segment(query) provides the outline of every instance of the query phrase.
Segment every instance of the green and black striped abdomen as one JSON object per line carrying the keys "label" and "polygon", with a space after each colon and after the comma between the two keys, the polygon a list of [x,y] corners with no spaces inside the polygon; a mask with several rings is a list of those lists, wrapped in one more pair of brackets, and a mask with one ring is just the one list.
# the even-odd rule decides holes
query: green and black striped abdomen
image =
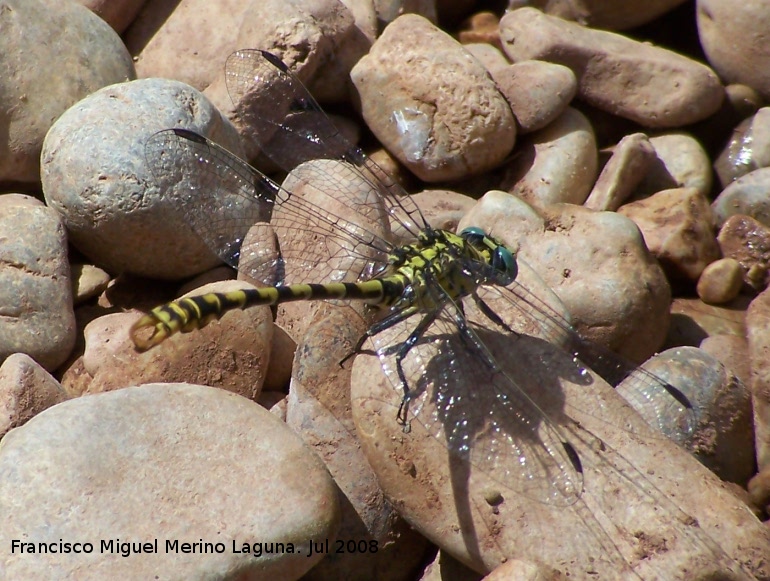
{"label": "green and black striped abdomen", "polygon": [[[274,305],[279,303],[303,300],[332,300],[337,299],[360,300],[375,304],[383,303],[390,304],[400,296],[406,285],[404,278],[398,275],[359,283],[298,284],[252,289],[244,289],[223,293],[215,292],[183,298],[154,308],[135,323],[130,330],[131,338],[140,350],[145,350],[161,342],[174,333],[191,331],[200,328],[212,320],[217,319],[230,310],[260,305]],[[152,333],[147,339],[141,335],[142,331],[152,328]]]}

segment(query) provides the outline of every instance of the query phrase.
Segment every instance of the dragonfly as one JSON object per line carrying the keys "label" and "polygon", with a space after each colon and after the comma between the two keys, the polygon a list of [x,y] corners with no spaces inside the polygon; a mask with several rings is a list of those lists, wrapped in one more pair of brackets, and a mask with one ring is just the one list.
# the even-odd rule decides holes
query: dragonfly
{"label": "dragonfly", "polygon": [[[258,284],[257,288],[189,296],[155,308],[135,322],[130,333],[138,350],[150,349],[175,333],[192,331],[232,309],[308,300],[364,301],[377,316],[350,354],[360,353],[369,340],[400,399],[396,419],[408,433],[412,422],[419,422],[446,447],[450,455],[470,459],[474,467],[517,493],[551,506],[573,505],[584,491],[581,459],[562,420],[535,402],[500,366],[485,341],[490,329],[513,341],[534,324],[540,336],[562,348],[582,371],[590,366],[613,386],[632,376],[634,380],[630,397],[648,422],[659,423],[674,410],[682,433],[693,431],[694,407],[679,389],[579,335],[564,314],[517,280],[518,262],[514,251],[482,228],[470,227],[456,233],[432,227],[412,198],[365,154],[343,137],[302,83],[277,56],[262,50],[241,50],[230,56],[225,67],[228,89],[235,104],[243,102],[254,88],[267,88],[272,106],[240,112],[252,127],[264,154],[289,174],[281,186],[223,147],[188,129],[174,128],[157,132],[146,141],[146,161],[159,186],[177,191],[185,219],[219,257]],[[471,389],[461,398],[453,394],[453,384],[464,379],[493,392],[491,409],[479,410]],[[438,413],[421,413],[426,392],[415,384],[430,374]],[[446,372],[435,372],[435,362],[421,355],[420,347],[434,341]],[[467,420],[475,414],[486,437],[475,442],[468,437]],[[393,241],[394,231],[411,239],[403,244]]]}

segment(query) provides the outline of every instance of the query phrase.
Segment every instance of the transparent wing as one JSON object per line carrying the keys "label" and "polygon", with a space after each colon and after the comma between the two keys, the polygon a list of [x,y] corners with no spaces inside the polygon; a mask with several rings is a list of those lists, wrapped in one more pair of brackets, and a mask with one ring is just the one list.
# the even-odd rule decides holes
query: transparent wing
{"label": "transparent wing", "polygon": [[226,60],[225,72],[228,91],[238,114],[244,123],[253,129],[253,137],[265,155],[287,172],[303,162],[313,159],[335,159],[347,162],[368,182],[381,193],[386,210],[392,221],[399,223],[415,238],[427,224],[418,207],[402,188],[358,148],[347,141],[335,127],[306,88],[278,57],[266,51],[256,50],[238,50]]}
{"label": "transparent wing", "polygon": [[[355,277],[368,278],[387,267],[391,245],[381,236],[365,227],[376,223],[379,194],[369,194],[369,203],[360,203],[360,192],[339,177],[345,172],[342,163],[334,169],[307,164],[294,179],[295,191],[304,186],[306,198],[282,188],[245,162],[216,144],[193,132],[181,128],[156,132],[146,143],[147,162],[160,187],[180,198],[179,208],[190,225],[220,258],[249,277],[264,284],[276,284],[286,282],[308,282],[308,279],[285,281],[287,268],[298,278],[308,273],[327,283],[348,276],[350,264],[359,264]],[[314,192],[324,201],[330,199],[327,192],[336,188],[344,200],[342,207],[351,219],[346,219],[309,199]],[[257,235],[257,244],[248,244],[248,253],[244,249],[244,240],[254,225],[264,235]],[[277,249],[266,238],[267,222],[279,245]]]}
{"label": "transparent wing", "polygon": [[[466,304],[463,314],[453,302],[447,301],[436,319],[406,355],[402,363],[410,394],[406,417],[413,427],[416,422],[429,434],[445,445],[452,456],[471,465],[499,484],[505,490],[510,490],[542,503],[558,506],[570,506],[579,499],[583,489],[583,477],[579,458],[559,425],[563,417],[558,393],[546,394],[536,403],[505,370],[494,362],[503,356],[496,349],[511,349],[510,337],[488,331],[487,324],[477,325]],[[426,314],[418,313],[375,335],[372,340],[386,375],[402,396],[397,358],[409,336]],[[467,332],[458,332],[458,319],[465,317],[469,317]],[[487,345],[496,345],[493,353]]]}
{"label": "transparent wing", "polygon": [[571,356],[577,365],[586,365],[614,387],[625,381],[624,397],[645,419],[650,425],[665,433],[672,428],[665,423],[673,417],[677,418],[676,428],[680,435],[685,436],[693,432],[697,424],[698,411],[680,390],[663,379],[625,359],[606,348],[581,337],[568,321],[523,285],[515,282],[507,287],[485,287],[485,299],[496,313],[500,314],[506,324],[513,328],[521,324],[517,319],[529,319],[534,325],[528,325],[529,333],[539,335],[542,339],[559,346]]}

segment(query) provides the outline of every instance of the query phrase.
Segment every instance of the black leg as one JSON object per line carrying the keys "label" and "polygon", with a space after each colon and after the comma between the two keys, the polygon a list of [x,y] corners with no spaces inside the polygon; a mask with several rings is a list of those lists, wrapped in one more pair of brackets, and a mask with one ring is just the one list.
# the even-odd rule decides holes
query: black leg
{"label": "black leg", "polygon": [[442,309],[438,308],[424,316],[419,323],[406,340],[400,347],[396,355],[396,368],[403,392],[402,400],[397,413],[397,421],[404,426],[404,431],[409,431],[408,417],[408,404],[410,400],[411,394],[406,377],[404,372],[402,363],[410,351],[433,323]]}
{"label": "black leg", "polygon": [[518,334],[502,320],[498,314],[493,311],[486,302],[481,299],[475,291],[472,296],[477,306],[486,317],[495,324],[507,332],[518,336]]}

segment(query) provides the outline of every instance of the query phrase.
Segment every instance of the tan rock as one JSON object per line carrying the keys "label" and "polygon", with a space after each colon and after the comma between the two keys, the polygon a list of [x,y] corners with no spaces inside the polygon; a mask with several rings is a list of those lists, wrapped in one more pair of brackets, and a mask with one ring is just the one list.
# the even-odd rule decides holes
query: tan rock
{"label": "tan rock", "polygon": [[542,13],[532,8],[522,8],[509,12],[500,22],[503,49],[514,62],[531,59],[545,60],[571,67],[578,78],[578,95],[588,103],[607,112],[636,121],[646,127],[676,127],[704,119],[716,111],[724,98],[724,90],[716,74],[704,65],[668,50],[635,41],[613,33],[590,29]]}
{"label": "tan rock", "polygon": [[[597,212],[568,204],[553,205],[539,212],[517,198],[501,192],[489,192],[462,220],[458,227],[479,226],[504,240],[509,247],[517,251],[517,257],[531,266],[566,306],[572,322],[581,335],[617,351],[633,361],[643,361],[658,349],[662,342],[668,325],[669,287],[661,269],[645,247],[639,229],[627,218],[611,212]],[[536,300],[541,288],[529,289],[522,283],[515,287],[523,306]],[[543,318],[536,307],[523,307],[524,314],[537,322]]]}
{"label": "tan rock", "polygon": [[492,75],[500,90],[510,105],[521,134],[526,134],[544,128],[563,113],[577,92],[577,80],[570,68],[560,65],[533,60],[515,63],[504,68],[491,70]]}
{"label": "tan rock", "polygon": [[[387,496],[397,502],[405,518],[430,540],[476,571],[486,573],[508,559],[530,559],[558,569],[570,578],[637,576],[644,578],[683,579],[719,571],[740,576],[741,566],[761,576],[768,566],[762,557],[770,546],[770,534],[748,509],[710,472],[673,443],[650,434],[616,393],[595,376],[580,376],[570,356],[529,335],[504,336],[491,324],[477,331],[499,367],[493,370],[457,336],[433,335],[406,356],[405,373],[415,391],[409,407],[410,431],[406,434],[393,417],[403,397],[396,378],[382,375],[379,358],[367,354],[357,357],[351,379],[353,412],[362,446]],[[560,438],[568,439],[583,468],[579,475],[564,454]],[[648,538],[666,538],[667,551],[648,551],[643,548]],[[379,342],[381,356],[391,341]]]}
{"label": "tan rock", "polygon": [[763,37],[770,23],[770,12],[766,3],[754,0],[734,2],[707,0],[697,0],[697,22],[700,41],[709,62],[724,80],[729,82],[746,84],[756,89],[767,99],[770,95],[770,74],[767,69],[770,64],[770,50]]}
{"label": "tan rock", "polygon": [[770,167],[764,167],[750,172],[738,178],[725,187],[712,204],[718,226],[725,225],[729,218],[740,215],[748,216],[766,227],[770,227],[770,200],[768,200],[767,192],[770,187]]}
{"label": "tan rock", "polygon": [[697,287],[698,296],[707,304],[721,304],[726,303],[736,298],[741,289],[743,282],[743,271],[739,262],[732,258],[723,258],[713,262],[705,268],[698,280]]}
{"label": "tan rock", "polygon": [[60,215],[53,209],[15,195],[0,196],[0,242],[2,257],[0,264],[0,302],[3,306],[0,321],[0,361],[15,353],[26,353],[45,369],[52,371],[65,361],[75,345],[76,333],[69,263],[67,259],[67,233]]}
{"label": "tan rock", "polygon": [[747,216],[740,214],[735,214],[727,219],[719,232],[718,241],[722,255],[726,258],[733,258],[740,263],[743,273],[743,281],[755,289],[764,289],[768,283],[768,271],[770,267],[770,228]]}
{"label": "tan rock", "polygon": [[[222,390],[187,384],[149,384],[95,396],[78,398],[55,406],[5,437],[0,452],[0,470],[6,475],[0,484],[0,508],[5,518],[0,537],[9,548],[13,539],[54,544],[55,550],[31,556],[18,553],[4,563],[6,576],[19,579],[45,578],[121,579],[229,577],[234,570],[244,577],[298,579],[324,556],[320,553],[309,554],[310,540],[328,539],[333,547],[339,520],[338,490],[320,460],[285,424],[255,403]],[[57,550],[59,542],[92,543],[92,553],[68,553]],[[149,543],[152,554],[137,551],[138,543]],[[56,492],[52,495],[50,483],[56,481]]]}
{"label": "tan rock", "polygon": [[0,367],[0,407],[2,411],[0,415],[0,438],[11,430],[24,424],[33,417],[46,409],[64,401],[69,397],[60,384],[54,378],[27,355],[19,353],[7,357]]}
{"label": "tan rock", "polygon": [[[94,320],[85,329],[86,347],[83,359],[84,369],[93,378],[88,387],[87,393],[97,393],[118,389],[137,383],[186,381],[226,389],[253,400],[257,398],[262,388],[268,366],[273,327],[271,314],[268,307],[254,307],[241,310],[235,310],[191,333],[178,333],[169,337],[159,345],[144,352],[138,352],[128,333],[130,327],[141,316],[134,312],[109,315]],[[185,296],[197,295],[209,292],[225,292],[250,286],[233,280],[200,287]],[[147,328],[141,333],[149,334]]]}
{"label": "tan rock", "polygon": [[0,167],[0,181],[9,181],[39,183],[40,178],[41,150],[46,134],[56,119],[71,106],[94,91],[108,85],[133,79],[135,74],[130,56],[118,36],[105,22],[85,8],[73,2],[66,3],[35,0],[3,0],[3,33],[0,38],[0,92],[3,96],[4,111],[0,118]]}
{"label": "tan rock", "polygon": [[546,127],[527,136],[518,149],[519,153],[507,166],[500,188],[509,191],[535,207],[542,207],[555,203],[564,202],[582,205],[591,190],[597,175],[598,156],[595,138],[591,125],[584,115],[575,109],[568,107],[563,114]]}
{"label": "tan rock", "polygon": [[631,195],[655,162],[656,156],[655,150],[646,135],[641,133],[635,133],[624,137],[613,149],[612,155],[602,170],[591,192],[583,205],[588,208],[601,211],[614,211]]}
{"label": "tan rock", "polygon": [[481,64],[453,39],[423,18],[413,15],[404,15],[392,23],[373,46],[369,54],[358,62],[350,74],[360,97],[363,117],[382,144],[408,168],[424,181],[454,180],[485,171],[497,165],[510,153],[515,141],[515,123],[509,107]]}
{"label": "tan rock", "polygon": [[714,218],[706,198],[696,188],[680,188],[660,192],[648,198],[626,204],[617,211],[634,221],[643,233],[645,242],[650,251],[657,257],[667,274],[674,279],[685,278],[694,281],[698,279],[705,267],[719,257],[719,248],[716,241],[714,229]]}

